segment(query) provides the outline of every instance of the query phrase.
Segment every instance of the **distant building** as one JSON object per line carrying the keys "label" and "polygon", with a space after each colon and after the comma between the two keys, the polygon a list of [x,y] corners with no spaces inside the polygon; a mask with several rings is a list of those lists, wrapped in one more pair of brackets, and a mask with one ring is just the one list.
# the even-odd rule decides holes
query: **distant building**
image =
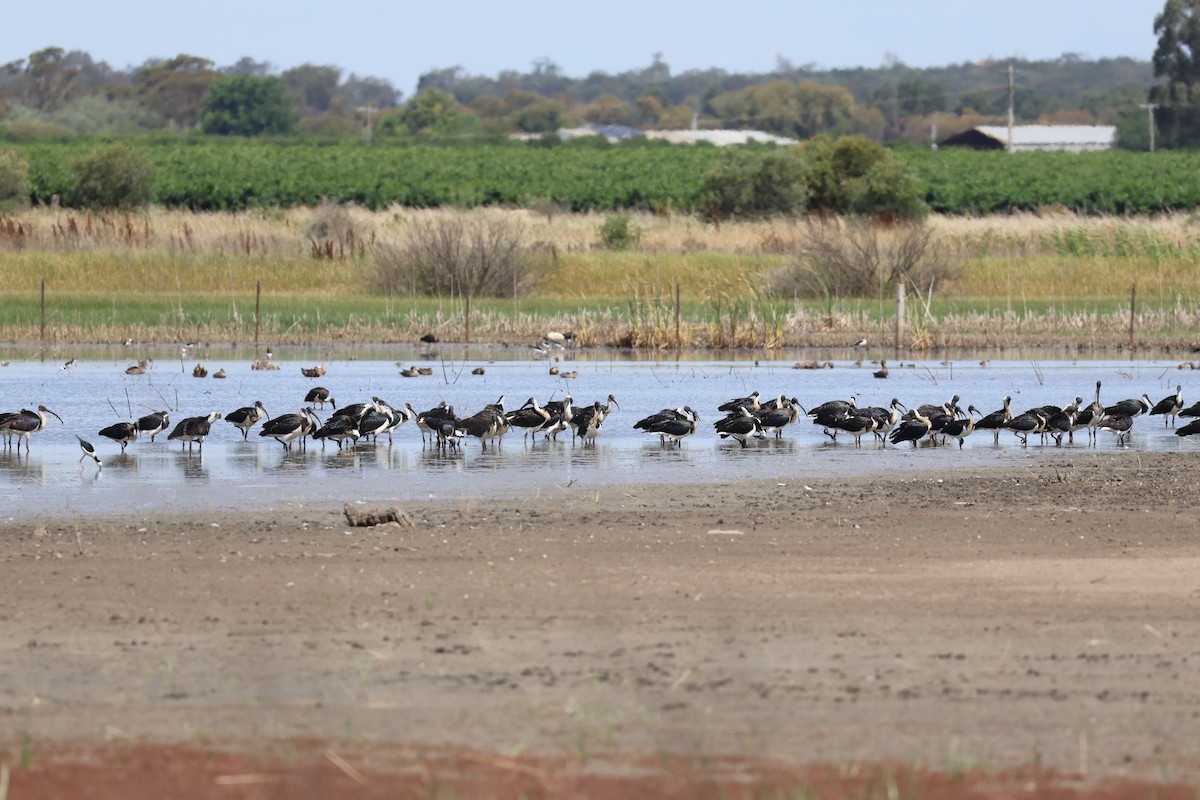
{"label": "distant building", "polygon": [[989,150],[1010,149],[1015,152],[1036,150],[1077,152],[1106,150],[1114,147],[1116,130],[1114,126],[1064,125],[1015,125],[1012,129],[1012,147],[1009,147],[1009,129],[1005,126],[977,126],[945,139],[939,143],[939,147],[967,147],[979,150]]}
{"label": "distant building", "polygon": [[705,142],[718,146],[745,144],[751,142],[785,145],[795,144],[798,140],[754,130],[716,130],[683,129],[681,130],[655,130],[645,131],[644,135],[649,139],[665,140],[673,144],[693,144]]}
{"label": "distant building", "polygon": [[[753,130],[702,130],[692,129],[670,130],[641,130],[623,126],[587,124],[580,127],[570,129],[562,128],[556,131],[556,135],[563,140],[586,136],[602,136],[612,143],[638,136],[643,136],[648,139],[662,140],[674,144],[693,144],[705,142],[718,146],[724,146],[742,144],[753,142],[785,145],[794,144],[797,140]],[[542,134],[514,134],[513,138],[528,140],[540,138]]]}

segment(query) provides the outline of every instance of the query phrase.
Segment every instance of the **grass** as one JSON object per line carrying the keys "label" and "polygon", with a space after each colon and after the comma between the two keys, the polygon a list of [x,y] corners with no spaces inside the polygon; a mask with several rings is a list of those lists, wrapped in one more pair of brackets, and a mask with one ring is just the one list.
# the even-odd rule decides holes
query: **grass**
{"label": "grass", "polygon": [[[0,218],[0,278],[6,287],[6,302],[0,306],[0,340],[37,342],[41,336],[41,289],[45,280],[47,340],[54,343],[143,341],[247,342],[254,337],[256,292],[260,288],[259,339],[279,344],[413,342],[428,331],[449,342],[467,338],[463,300],[380,294],[375,285],[374,246],[403,246],[412,220],[461,213],[503,214],[521,227],[545,258],[520,296],[509,300],[472,300],[471,341],[533,342],[549,329],[575,330],[580,345],[653,348],[841,346],[864,335],[876,342],[893,341],[894,290],[886,289],[874,297],[791,301],[764,296],[765,274],[789,263],[794,244],[808,234],[807,223],[781,221],[710,225],[686,216],[636,215],[639,241],[627,250],[611,250],[599,244],[603,215],[498,211],[337,210],[339,226],[319,225],[330,216],[329,208],[255,211],[235,214],[151,210],[143,213],[95,215],[46,207]],[[1086,218],[1050,213],[972,219],[932,217],[933,244],[956,268],[956,275],[928,304],[910,297],[904,347],[996,347],[1046,342],[1106,348],[1128,342],[1130,291],[1137,284],[1136,345],[1189,346],[1196,336],[1200,275],[1200,226],[1189,214],[1149,218]]]}

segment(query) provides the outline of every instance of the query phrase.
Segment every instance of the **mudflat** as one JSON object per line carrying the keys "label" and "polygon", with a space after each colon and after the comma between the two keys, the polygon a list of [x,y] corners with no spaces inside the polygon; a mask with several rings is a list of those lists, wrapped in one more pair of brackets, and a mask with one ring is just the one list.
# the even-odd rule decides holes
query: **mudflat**
{"label": "mudflat", "polygon": [[1082,463],[1050,454],[1036,466],[834,481],[806,472],[740,478],[719,486],[662,485],[633,474],[619,486],[547,485],[503,500],[407,501],[398,482],[396,504],[413,524],[351,528],[339,507],[294,507],[269,514],[219,508],[188,516],[25,519],[0,525],[0,750],[12,798],[96,795],[218,797],[369,796],[757,796],[768,790],[821,793],[831,785],[875,780],[884,798],[900,780],[911,796],[1141,796],[1194,797],[1200,781],[1200,454],[1113,452]]}

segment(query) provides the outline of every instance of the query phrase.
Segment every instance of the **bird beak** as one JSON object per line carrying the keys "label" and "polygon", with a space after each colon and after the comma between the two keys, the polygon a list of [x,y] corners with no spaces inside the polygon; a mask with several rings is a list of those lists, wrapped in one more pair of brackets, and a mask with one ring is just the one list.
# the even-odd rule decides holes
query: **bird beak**
{"label": "bird beak", "polygon": [[47,413],[52,415],[57,418],[60,422],[60,424],[65,424],[60,416],[55,412],[47,408],[45,409]]}

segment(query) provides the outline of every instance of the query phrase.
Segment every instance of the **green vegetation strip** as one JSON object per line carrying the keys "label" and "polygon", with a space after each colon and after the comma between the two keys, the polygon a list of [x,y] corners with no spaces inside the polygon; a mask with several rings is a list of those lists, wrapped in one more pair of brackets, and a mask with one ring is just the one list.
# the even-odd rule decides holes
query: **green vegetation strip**
{"label": "green vegetation strip", "polygon": [[[157,167],[153,201],[170,207],[216,210],[313,205],[326,201],[352,203],[375,210],[395,205],[415,207],[502,205],[528,207],[557,207],[574,211],[627,209],[684,210],[695,208],[705,172],[723,156],[717,147],[688,147],[636,142],[614,146],[572,144],[544,147],[518,143],[470,144],[447,146],[331,144],[162,137],[126,141]],[[1057,207],[1089,214],[1148,214],[1200,207],[1200,152],[1002,153],[908,148],[895,151],[920,184],[922,197],[934,212],[963,215]],[[34,197],[45,204],[71,193],[67,164],[100,144],[92,140],[15,144],[28,163]]]}

